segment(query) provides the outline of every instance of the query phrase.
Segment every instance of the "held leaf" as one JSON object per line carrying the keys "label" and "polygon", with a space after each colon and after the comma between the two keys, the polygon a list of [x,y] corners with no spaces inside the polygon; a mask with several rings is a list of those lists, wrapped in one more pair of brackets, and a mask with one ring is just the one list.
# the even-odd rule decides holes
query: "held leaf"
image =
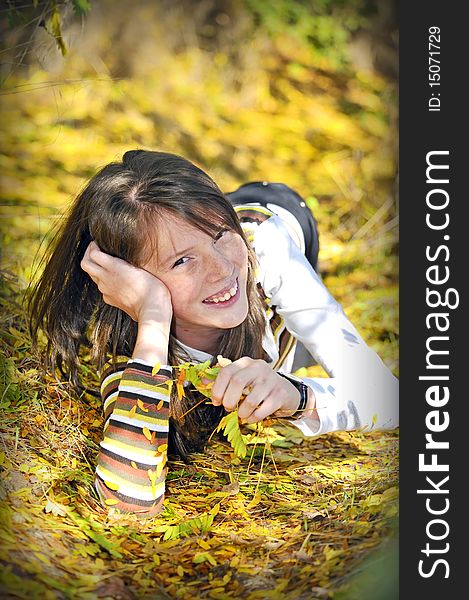
{"label": "held leaf", "polygon": [[[189,381],[199,393],[211,400],[211,391],[213,384],[221,369],[232,362],[218,354],[216,366],[211,367],[209,360],[199,364],[195,364],[187,362],[174,367],[178,372],[176,383],[179,399],[183,399],[184,393],[183,381]],[[247,452],[245,436],[242,435],[239,427],[238,412],[236,410],[229,413],[222,418],[216,430],[217,432],[222,431],[231,445],[236,455],[241,458],[245,457]]]}
{"label": "held leaf", "polygon": [[247,452],[245,439],[240,430],[237,410],[234,410],[223,417],[220,422],[216,430],[217,431],[223,430],[223,434],[226,436],[232,447],[236,455],[241,458],[245,457]]}

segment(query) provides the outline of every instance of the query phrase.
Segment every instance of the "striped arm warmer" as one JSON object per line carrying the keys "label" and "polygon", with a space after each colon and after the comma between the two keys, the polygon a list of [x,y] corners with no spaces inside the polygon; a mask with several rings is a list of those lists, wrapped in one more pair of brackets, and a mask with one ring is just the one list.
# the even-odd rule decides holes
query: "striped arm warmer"
{"label": "striped arm warmer", "polygon": [[169,423],[169,390],[165,383],[172,375],[171,368],[166,366],[161,367],[157,374],[152,375],[152,366],[140,360],[131,359],[126,362],[107,363],[101,377],[101,393],[103,401],[105,421],[104,430],[104,438],[101,443],[95,480],[95,486],[102,501],[106,506],[113,506],[123,512],[135,514],[144,518],[152,517],[161,510],[164,497]]}

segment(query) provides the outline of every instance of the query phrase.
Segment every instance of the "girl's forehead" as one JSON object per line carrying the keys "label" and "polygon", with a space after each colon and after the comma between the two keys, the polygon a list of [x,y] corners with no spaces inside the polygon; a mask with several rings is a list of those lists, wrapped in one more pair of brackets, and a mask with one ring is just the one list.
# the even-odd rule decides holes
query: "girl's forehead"
{"label": "girl's forehead", "polygon": [[169,246],[173,249],[173,247],[178,247],[182,244],[186,243],[187,239],[202,238],[207,235],[200,229],[191,223],[173,215],[161,218],[158,227],[157,237],[158,241],[158,246],[162,251]]}
{"label": "girl's forehead", "polygon": [[173,257],[188,248],[194,248],[198,245],[206,241],[208,234],[184,219],[173,215],[166,215],[159,218],[156,226],[148,241],[150,248],[151,261],[155,266],[162,267]]}

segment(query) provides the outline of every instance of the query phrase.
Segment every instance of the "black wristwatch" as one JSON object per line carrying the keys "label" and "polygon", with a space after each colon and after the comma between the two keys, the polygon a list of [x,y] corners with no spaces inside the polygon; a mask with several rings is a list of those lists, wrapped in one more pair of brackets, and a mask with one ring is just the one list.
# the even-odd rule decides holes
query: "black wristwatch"
{"label": "black wristwatch", "polygon": [[308,388],[304,382],[300,379],[290,374],[288,375],[277,371],[278,375],[290,381],[298,390],[300,394],[300,400],[299,405],[297,409],[290,418],[297,418],[303,415],[307,405],[308,397]]}

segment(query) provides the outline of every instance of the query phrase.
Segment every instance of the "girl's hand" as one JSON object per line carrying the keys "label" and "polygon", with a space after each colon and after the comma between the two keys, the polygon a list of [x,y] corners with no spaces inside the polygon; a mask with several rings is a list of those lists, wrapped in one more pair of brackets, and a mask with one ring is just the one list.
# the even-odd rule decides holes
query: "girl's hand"
{"label": "girl's hand", "polygon": [[103,296],[103,301],[124,311],[137,323],[154,322],[170,324],[172,316],[172,308],[170,292],[166,286],[157,278],[146,270],[136,267],[121,259],[112,256],[101,251],[95,242],[91,242],[88,247],[81,262],[81,267],[91,278],[95,282]]}
{"label": "girl's hand", "polygon": [[[279,375],[263,360],[257,360],[246,357],[242,357],[221,369],[211,390],[212,401],[214,405],[223,405],[226,410],[230,411],[238,408],[238,417],[248,423],[259,422],[276,412],[276,416],[285,417],[292,415],[297,409],[300,401],[300,393],[292,383]],[[240,402],[240,399],[245,393],[246,397]]]}

